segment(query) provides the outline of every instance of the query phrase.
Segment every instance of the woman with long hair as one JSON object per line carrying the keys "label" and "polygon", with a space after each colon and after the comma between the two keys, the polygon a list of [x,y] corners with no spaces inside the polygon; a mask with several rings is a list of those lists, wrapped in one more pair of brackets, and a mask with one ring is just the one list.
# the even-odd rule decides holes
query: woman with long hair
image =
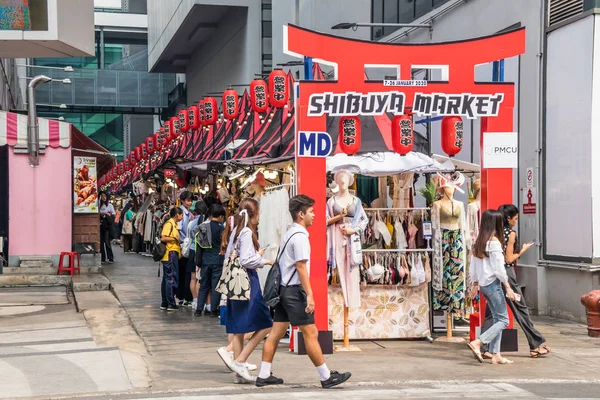
{"label": "woman with long hair", "polygon": [[[530,314],[515,273],[516,261],[527,251],[534,245],[534,242],[526,243],[521,248],[514,228],[517,224],[519,216],[519,210],[514,204],[507,204],[500,207],[499,211],[503,214],[504,226],[503,232],[506,245],[505,248],[505,267],[511,289],[516,293],[517,297],[515,300],[508,300],[508,306],[510,307],[515,319],[518,323],[526,336],[530,349],[530,356],[535,359],[546,355],[551,352],[551,348],[543,343],[547,342],[542,334],[534,327]],[[487,309],[482,329],[484,330],[492,324],[491,315]],[[490,353],[483,353],[484,358],[491,358]]]}
{"label": "woman with long hair", "polygon": [[487,210],[482,214],[479,234],[473,247],[473,253],[470,265],[470,277],[472,284],[472,292],[473,298],[480,289],[492,314],[493,325],[476,339],[468,344],[475,357],[480,362],[484,362],[481,350],[482,345],[487,345],[492,356],[492,364],[509,364],[514,363],[500,355],[500,345],[503,331],[509,323],[504,291],[501,289],[504,284],[507,298],[514,300],[515,294],[508,283],[508,279],[504,265],[504,259],[503,248],[504,244],[503,223],[503,215],[499,211]]}
{"label": "woman with long hair", "polygon": [[100,216],[101,220],[100,225],[100,239],[101,261],[106,262],[110,264],[114,263],[114,257],[111,242],[111,232],[115,217],[116,214],[113,206],[108,199],[108,195],[104,192],[100,192]]}
{"label": "woman with long hair", "polygon": [[[274,260],[263,259],[264,249],[260,250],[257,231],[259,216],[259,204],[256,200],[247,198],[240,203],[238,213],[234,216],[233,230],[228,223],[223,234],[222,247],[226,259],[230,257],[233,250],[237,250],[241,266],[246,269],[250,282],[250,297],[248,301],[227,299],[226,320],[226,330],[228,334],[233,334],[234,361],[227,366],[237,373],[234,383],[242,383],[240,377],[247,382],[254,382],[256,378],[251,375],[246,364],[250,355],[261,341],[270,333],[273,323],[268,307],[263,299],[258,275],[256,269],[274,263]],[[244,347],[244,335],[251,332],[255,333]]]}

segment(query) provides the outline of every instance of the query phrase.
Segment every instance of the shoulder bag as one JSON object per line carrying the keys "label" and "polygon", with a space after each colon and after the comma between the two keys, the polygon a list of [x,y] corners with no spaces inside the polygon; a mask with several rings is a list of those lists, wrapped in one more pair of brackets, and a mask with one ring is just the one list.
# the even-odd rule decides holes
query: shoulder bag
{"label": "shoulder bag", "polygon": [[237,248],[239,244],[237,240],[234,244],[233,249],[229,257],[225,259],[222,274],[216,287],[216,291],[226,296],[228,299],[233,300],[250,301],[250,281],[246,269],[242,266],[240,261],[239,252]]}
{"label": "shoulder bag", "polygon": [[[166,253],[166,244],[162,242],[161,237],[161,233],[159,233],[160,236],[156,238],[156,240],[155,244],[153,248],[152,256],[154,261],[159,262],[157,261],[161,261]],[[168,222],[171,224],[171,230],[169,234],[169,238],[172,233],[173,229],[173,224],[169,222],[168,220],[166,223]],[[162,228],[158,232],[162,232]]]}
{"label": "shoulder bag", "polygon": [[[263,293],[263,299],[268,306],[272,308],[276,306],[280,302],[281,278],[281,272],[279,264],[279,261],[288,244],[293,237],[300,232],[296,232],[290,236],[279,253],[275,262],[271,268],[267,276]],[[296,268],[285,286],[288,286],[298,271]]]}

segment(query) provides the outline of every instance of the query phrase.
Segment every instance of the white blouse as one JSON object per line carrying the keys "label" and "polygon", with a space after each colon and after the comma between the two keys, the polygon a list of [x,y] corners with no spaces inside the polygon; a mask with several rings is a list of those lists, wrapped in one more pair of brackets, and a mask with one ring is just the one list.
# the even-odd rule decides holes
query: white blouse
{"label": "white blouse", "polygon": [[488,241],[486,247],[489,256],[482,259],[472,256],[471,260],[469,273],[471,282],[478,282],[481,287],[487,286],[494,282],[497,278],[503,283],[507,282],[508,278],[504,264],[505,264],[503,249],[499,241],[493,240],[495,241]]}

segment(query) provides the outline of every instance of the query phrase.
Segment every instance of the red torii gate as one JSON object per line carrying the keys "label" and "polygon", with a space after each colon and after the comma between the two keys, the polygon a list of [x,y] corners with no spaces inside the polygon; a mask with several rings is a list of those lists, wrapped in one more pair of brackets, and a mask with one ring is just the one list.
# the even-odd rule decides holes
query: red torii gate
{"label": "red torii gate", "polygon": [[[520,55],[525,52],[525,28],[499,34],[468,40],[433,44],[393,43],[381,43],[342,38],[290,25],[284,27],[284,51],[290,55],[310,57],[336,64],[337,79],[333,81],[301,81],[296,96],[296,145],[298,146],[298,131],[326,132],[326,116],[308,116],[309,100],[312,94],[356,92],[365,93],[401,91],[405,94],[405,107],[412,108],[415,94],[504,94],[498,114],[492,117],[483,117],[481,124],[481,147],[481,194],[482,210],[496,208],[503,204],[512,203],[512,169],[483,169],[483,132],[513,132],[514,84],[505,82],[479,83],[474,81],[475,66]],[[311,255],[311,280],[316,306],[315,316],[318,329],[322,331],[328,330],[328,301],[326,223],[324,216],[326,193],[326,158],[296,157],[298,192],[314,198],[316,202],[317,217],[314,224],[310,229]],[[400,66],[400,80],[412,80],[412,66],[448,66],[449,78],[447,82],[428,82],[427,86],[395,87],[385,86],[382,81],[365,81],[365,65]]]}

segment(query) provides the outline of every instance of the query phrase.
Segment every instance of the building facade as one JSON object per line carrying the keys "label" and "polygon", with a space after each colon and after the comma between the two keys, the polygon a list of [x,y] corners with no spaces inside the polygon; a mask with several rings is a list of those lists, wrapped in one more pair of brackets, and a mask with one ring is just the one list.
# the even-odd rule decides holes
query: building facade
{"label": "building facade", "polygon": [[[595,180],[597,159],[595,149],[600,143],[594,132],[599,126],[600,72],[598,60],[598,0],[319,0],[180,0],[174,1],[148,0],[148,66],[150,71],[186,74],[188,105],[209,94],[222,92],[229,85],[247,85],[258,74],[264,74],[280,64],[296,60],[283,53],[283,25],[291,23],[315,30],[365,40],[404,43],[446,42],[485,36],[520,27],[526,27],[526,51],[524,55],[493,64],[476,66],[476,80],[481,81],[504,80],[516,83],[514,126],[519,135],[519,168],[514,171],[513,202],[523,210],[523,203],[535,204],[535,213],[520,215],[519,238],[522,243],[535,241],[536,245],[519,260],[518,274],[528,303],[536,313],[583,321],[586,313],[579,301],[581,295],[600,287],[600,270],[597,266],[600,255],[600,194],[600,186]],[[465,124],[465,146],[457,159],[479,164],[481,124],[476,120]],[[431,24],[431,28],[364,27],[337,31],[330,28],[342,22]],[[428,122],[431,154],[442,154],[440,122]],[[414,78],[434,80],[444,79],[441,68],[415,70]],[[395,74],[395,69],[364,69],[370,79],[380,79]],[[302,67],[287,67],[300,77]]]}

